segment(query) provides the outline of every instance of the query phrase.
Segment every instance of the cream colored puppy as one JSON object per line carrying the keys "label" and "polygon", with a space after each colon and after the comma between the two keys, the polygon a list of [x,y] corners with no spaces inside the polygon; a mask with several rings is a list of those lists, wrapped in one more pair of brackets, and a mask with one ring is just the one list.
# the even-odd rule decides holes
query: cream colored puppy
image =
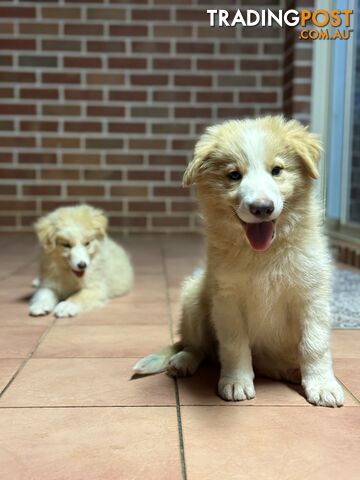
{"label": "cream colored puppy", "polygon": [[184,283],[182,303],[183,311],[180,328],[181,342],[139,361],[134,368],[136,373],[150,373],[166,370],[172,375],[186,375],[194,373],[203,359],[216,346],[221,365],[218,393],[223,399],[237,401],[255,397],[254,372],[277,379],[302,382],[308,401],[316,405],[336,407],[343,405],[343,392],[333,373],[330,345],[330,319],[329,306],[331,261],[327,243],[321,228],[321,213],[314,189],[314,180],[319,176],[316,165],[319,159],[321,148],[318,139],[295,120],[286,122],[282,117],[266,117],[253,120],[230,121],[209,128],[196,145],[194,157],[185,172],[184,185],[196,183],[199,202],[203,213],[207,240],[207,264],[205,270],[194,275]]}
{"label": "cream colored puppy", "polygon": [[133,271],[128,257],[123,248],[106,235],[107,219],[101,210],[85,205],[69,207],[62,207],[43,217],[34,225],[41,247],[40,273],[36,291],[30,302],[30,315],[36,316],[45,315],[53,311],[56,317],[71,317],[75,315],[101,306],[110,298],[124,294],[131,288],[133,281]]}

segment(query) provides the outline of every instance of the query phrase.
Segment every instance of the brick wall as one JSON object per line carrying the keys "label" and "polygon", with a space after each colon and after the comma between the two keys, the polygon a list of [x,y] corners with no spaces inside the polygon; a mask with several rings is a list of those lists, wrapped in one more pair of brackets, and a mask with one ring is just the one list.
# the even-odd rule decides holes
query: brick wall
{"label": "brick wall", "polygon": [[[120,0],[24,1],[0,2],[0,230],[28,230],[38,216],[58,206],[85,201],[104,208],[110,216],[112,228],[124,231],[189,231],[198,228],[192,191],[180,187],[183,169],[190,158],[194,142],[205,126],[225,119],[285,111],[307,121],[309,112],[309,58],[306,46],[296,50],[296,61],[287,80],[284,74],[288,66],[285,55],[285,30],[276,28],[209,28],[206,9],[218,6],[218,2],[205,2],[201,0],[144,0],[130,3]],[[284,8],[285,1],[236,1],[236,8]],[[234,8],[234,1],[221,1],[221,8]],[[284,80],[291,83],[290,94],[285,98]]]}

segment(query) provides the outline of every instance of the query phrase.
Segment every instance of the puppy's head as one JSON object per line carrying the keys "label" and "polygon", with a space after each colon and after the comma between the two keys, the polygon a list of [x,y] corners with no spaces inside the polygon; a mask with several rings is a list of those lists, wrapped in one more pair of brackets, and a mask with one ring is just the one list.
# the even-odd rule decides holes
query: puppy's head
{"label": "puppy's head", "polygon": [[45,253],[52,256],[56,260],[71,270],[79,278],[84,275],[93,258],[98,251],[102,240],[106,236],[107,223],[107,219],[102,211],[87,205],[81,205],[72,207],[62,207],[43,217],[35,223],[35,229],[40,243]]}
{"label": "puppy's head", "polygon": [[240,121],[229,121],[209,128],[196,144],[193,158],[184,174],[183,183],[186,187],[196,182],[199,199],[206,216],[211,216],[218,222],[237,222],[251,247],[258,251],[263,251],[270,247],[276,235],[276,230],[279,225],[284,224],[291,213],[298,206],[302,196],[311,189],[312,180],[319,177],[317,166],[320,157],[321,147],[317,138],[298,122],[294,120],[286,122],[282,116]]}

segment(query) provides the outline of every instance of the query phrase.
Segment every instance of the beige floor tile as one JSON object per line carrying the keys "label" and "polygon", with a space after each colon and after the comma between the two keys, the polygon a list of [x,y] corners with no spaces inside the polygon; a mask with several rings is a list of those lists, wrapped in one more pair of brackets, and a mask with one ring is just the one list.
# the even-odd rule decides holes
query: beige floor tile
{"label": "beige floor tile", "polygon": [[0,469],[2,478],[11,480],[119,480],[123,479],[170,480],[181,480],[181,470],[178,449],[177,419],[175,407],[153,407],[143,408],[132,407],[128,408],[85,408],[21,409],[0,409],[0,422],[2,426],[0,436]]}
{"label": "beige floor tile", "polygon": [[359,401],[360,403],[360,358],[335,358],[334,361],[334,366],[335,372],[340,381],[344,384]]}
{"label": "beige floor tile", "polygon": [[45,329],[45,326],[0,326],[0,358],[25,358],[36,345]]}
{"label": "beige floor tile", "polygon": [[1,302],[0,327],[5,326],[46,326],[50,324],[52,320],[52,316],[50,315],[38,317],[30,317],[28,311],[29,307],[27,302],[15,303],[5,302]]}
{"label": "beige floor tile", "polygon": [[135,303],[131,304],[123,302],[121,297],[120,299],[111,300],[105,307],[70,318],[58,319],[57,322],[58,325],[121,325],[125,324],[134,325],[149,325],[168,324],[170,312],[166,302]]}
{"label": "beige floor tile", "polygon": [[[217,384],[219,376],[219,370],[216,366],[204,365],[193,376],[184,378],[178,380],[179,386],[180,401],[182,405],[210,405],[247,406],[299,406],[312,407],[305,399],[302,386],[273,380],[259,377],[255,379],[255,383],[256,395],[254,399],[240,402],[227,402],[221,399],[217,394]],[[349,393],[345,391],[345,406],[354,406],[359,405]]]}
{"label": "beige floor tile", "polygon": [[334,358],[344,358],[348,357],[353,358],[360,358],[360,330],[332,330],[332,350]]}
{"label": "beige floor tile", "polygon": [[149,354],[169,344],[170,338],[167,325],[156,325],[150,326],[144,325],[132,326],[134,325],[78,326],[67,325],[53,327],[35,353],[35,357],[50,358],[81,357],[137,357]]}
{"label": "beige floor tile", "polygon": [[[132,379],[132,368],[136,359],[130,358],[117,359],[113,358],[89,359],[33,359],[29,361],[0,400],[0,407],[6,406],[11,407],[19,406],[23,407],[66,406],[139,406],[156,405],[163,406],[176,404],[174,381],[166,375],[159,375]],[[2,370],[2,364],[0,360],[0,381]]]}
{"label": "beige floor tile", "polygon": [[3,390],[12,377],[14,375],[21,364],[22,363],[22,359],[0,359],[0,392]]}
{"label": "beige floor tile", "polygon": [[181,408],[187,473],[189,480],[205,479],[268,480],[290,479],[295,480],[329,480],[354,480],[359,478],[360,460],[358,455],[360,436],[360,409],[351,407],[338,409],[314,407],[310,408],[296,407],[243,407],[239,408],[223,407],[188,407]]}

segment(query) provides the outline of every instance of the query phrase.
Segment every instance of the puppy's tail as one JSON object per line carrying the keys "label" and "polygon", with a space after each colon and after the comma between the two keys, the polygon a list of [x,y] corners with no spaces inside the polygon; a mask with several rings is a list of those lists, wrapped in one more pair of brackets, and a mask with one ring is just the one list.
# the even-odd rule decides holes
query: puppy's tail
{"label": "puppy's tail", "polygon": [[172,356],[183,349],[182,343],[178,342],[164,348],[158,352],[147,356],[141,359],[134,365],[133,369],[136,374],[140,374],[142,375],[158,373],[165,371],[167,367],[169,361]]}

